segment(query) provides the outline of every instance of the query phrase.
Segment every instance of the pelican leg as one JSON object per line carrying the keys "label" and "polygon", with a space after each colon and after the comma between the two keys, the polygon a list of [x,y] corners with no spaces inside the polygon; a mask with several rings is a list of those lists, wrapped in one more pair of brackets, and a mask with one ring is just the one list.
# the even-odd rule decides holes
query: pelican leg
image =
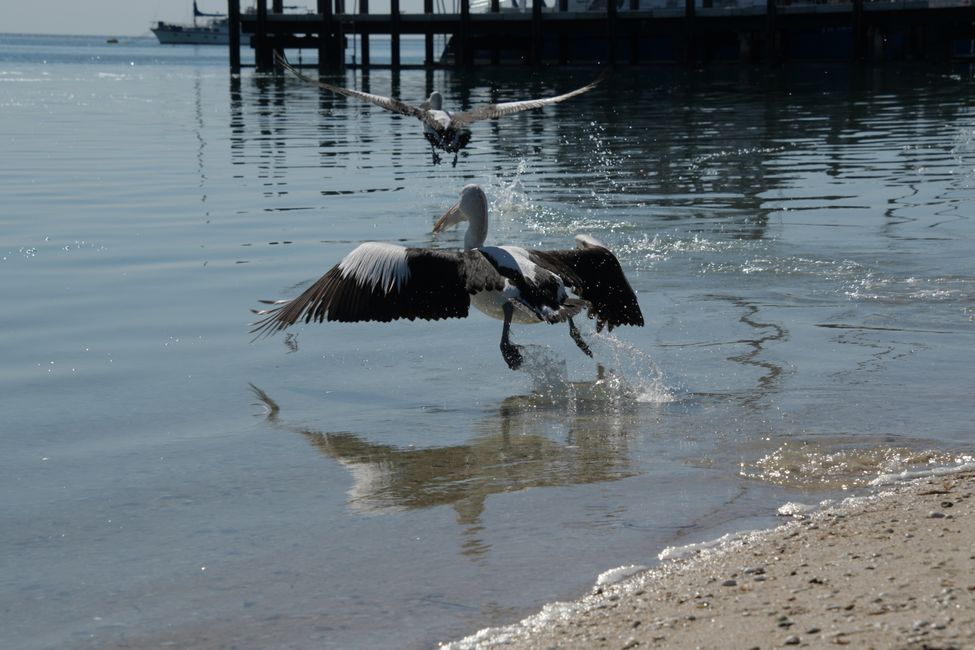
{"label": "pelican leg", "polygon": [[570,335],[582,352],[588,356],[593,358],[593,353],[588,345],[582,337],[572,318],[568,318]]}
{"label": "pelican leg", "polygon": [[509,302],[503,305],[502,309],[504,317],[502,335],[500,346],[501,352],[503,357],[510,369],[517,370],[523,362],[523,357],[520,351],[520,347],[511,343],[509,338],[510,326],[513,315],[513,305]]}
{"label": "pelican leg", "polygon": [[452,166],[456,167],[458,160],[459,152],[463,145],[461,143],[461,131],[456,131],[447,147],[447,151],[453,150],[454,156]]}
{"label": "pelican leg", "polygon": [[441,160],[439,155],[436,150],[435,146],[431,142],[431,146],[432,158],[433,164],[440,164]]}

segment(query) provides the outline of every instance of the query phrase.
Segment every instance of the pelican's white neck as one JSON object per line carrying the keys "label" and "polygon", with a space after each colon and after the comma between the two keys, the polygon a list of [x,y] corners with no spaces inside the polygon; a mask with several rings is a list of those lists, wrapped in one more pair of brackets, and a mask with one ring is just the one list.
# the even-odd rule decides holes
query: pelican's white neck
{"label": "pelican's white neck", "polygon": [[487,239],[488,229],[488,219],[486,211],[472,216],[469,219],[468,227],[464,239],[464,250],[470,250],[482,247]]}

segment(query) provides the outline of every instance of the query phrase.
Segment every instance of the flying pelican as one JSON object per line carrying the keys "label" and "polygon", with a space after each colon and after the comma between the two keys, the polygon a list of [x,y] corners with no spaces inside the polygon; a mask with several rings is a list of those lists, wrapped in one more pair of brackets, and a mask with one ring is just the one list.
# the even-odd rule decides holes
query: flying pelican
{"label": "flying pelican", "polygon": [[468,127],[472,123],[559,103],[589,91],[602,81],[602,77],[578,89],[553,97],[500,103],[480,106],[467,111],[453,113],[443,110],[443,98],[440,92],[432,92],[427,100],[416,106],[388,97],[340,87],[310,78],[289,64],[282,55],[275,53],[275,60],[283,67],[302,80],[319,86],[333,93],[368,101],[389,111],[418,118],[423,122],[423,134],[430,144],[434,164],[440,163],[440,157],[435,150],[439,149],[455,154],[452,165],[456,166],[459,150],[467,146],[471,138],[471,133]]}
{"label": "flying pelican", "polygon": [[[488,205],[484,191],[475,183],[463,187],[459,201],[436,222],[433,233],[468,220],[463,251],[405,247],[388,243],[366,242],[357,247],[300,295],[292,300],[262,301],[274,307],[253,311],[263,317],[253,324],[251,332],[260,337],[282,330],[299,321],[386,322],[400,318],[433,320],[467,317],[471,303],[481,312],[504,321],[500,346],[505,363],[514,371],[523,363],[520,347],[509,341],[510,323],[568,322],[571,337],[585,354],[593,355],[572,319],[585,307],[590,318],[595,318],[597,331],[621,325],[643,326],[644,320],[637,300],[614,254],[592,237],[576,236],[577,249],[539,251],[513,246],[484,246],[488,230]],[[578,297],[570,298],[570,288]]]}

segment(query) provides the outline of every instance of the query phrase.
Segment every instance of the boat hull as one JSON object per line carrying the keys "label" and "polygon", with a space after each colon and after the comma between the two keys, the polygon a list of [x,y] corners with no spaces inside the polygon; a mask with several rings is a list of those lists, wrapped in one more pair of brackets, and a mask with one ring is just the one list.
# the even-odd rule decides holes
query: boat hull
{"label": "boat hull", "polygon": [[228,45],[230,39],[229,26],[226,22],[222,22],[208,26],[199,26],[172,24],[161,22],[151,29],[161,44],[223,45]]}

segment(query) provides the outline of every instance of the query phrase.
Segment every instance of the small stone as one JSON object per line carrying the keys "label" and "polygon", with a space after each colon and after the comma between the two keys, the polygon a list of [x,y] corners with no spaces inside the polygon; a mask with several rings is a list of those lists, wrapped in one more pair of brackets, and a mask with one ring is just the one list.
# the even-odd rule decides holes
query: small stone
{"label": "small stone", "polygon": [[800,645],[800,637],[792,635],[785,639],[784,644],[787,645]]}
{"label": "small stone", "polygon": [[722,584],[722,586],[727,587],[732,587],[737,585],[737,581],[733,579],[726,579]]}
{"label": "small stone", "polygon": [[629,650],[630,648],[634,648],[640,645],[639,641],[635,638],[631,638],[622,646],[622,650]]}
{"label": "small stone", "polygon": [[817,634],[822,630],[818,627],[812,627],[807,630],[807,634]]}
{"label": "small stone", "polygon": [[931,511],[927,517],[937,519],[941,518],[945,518],[945,514],[941,512],[935,511]]}

